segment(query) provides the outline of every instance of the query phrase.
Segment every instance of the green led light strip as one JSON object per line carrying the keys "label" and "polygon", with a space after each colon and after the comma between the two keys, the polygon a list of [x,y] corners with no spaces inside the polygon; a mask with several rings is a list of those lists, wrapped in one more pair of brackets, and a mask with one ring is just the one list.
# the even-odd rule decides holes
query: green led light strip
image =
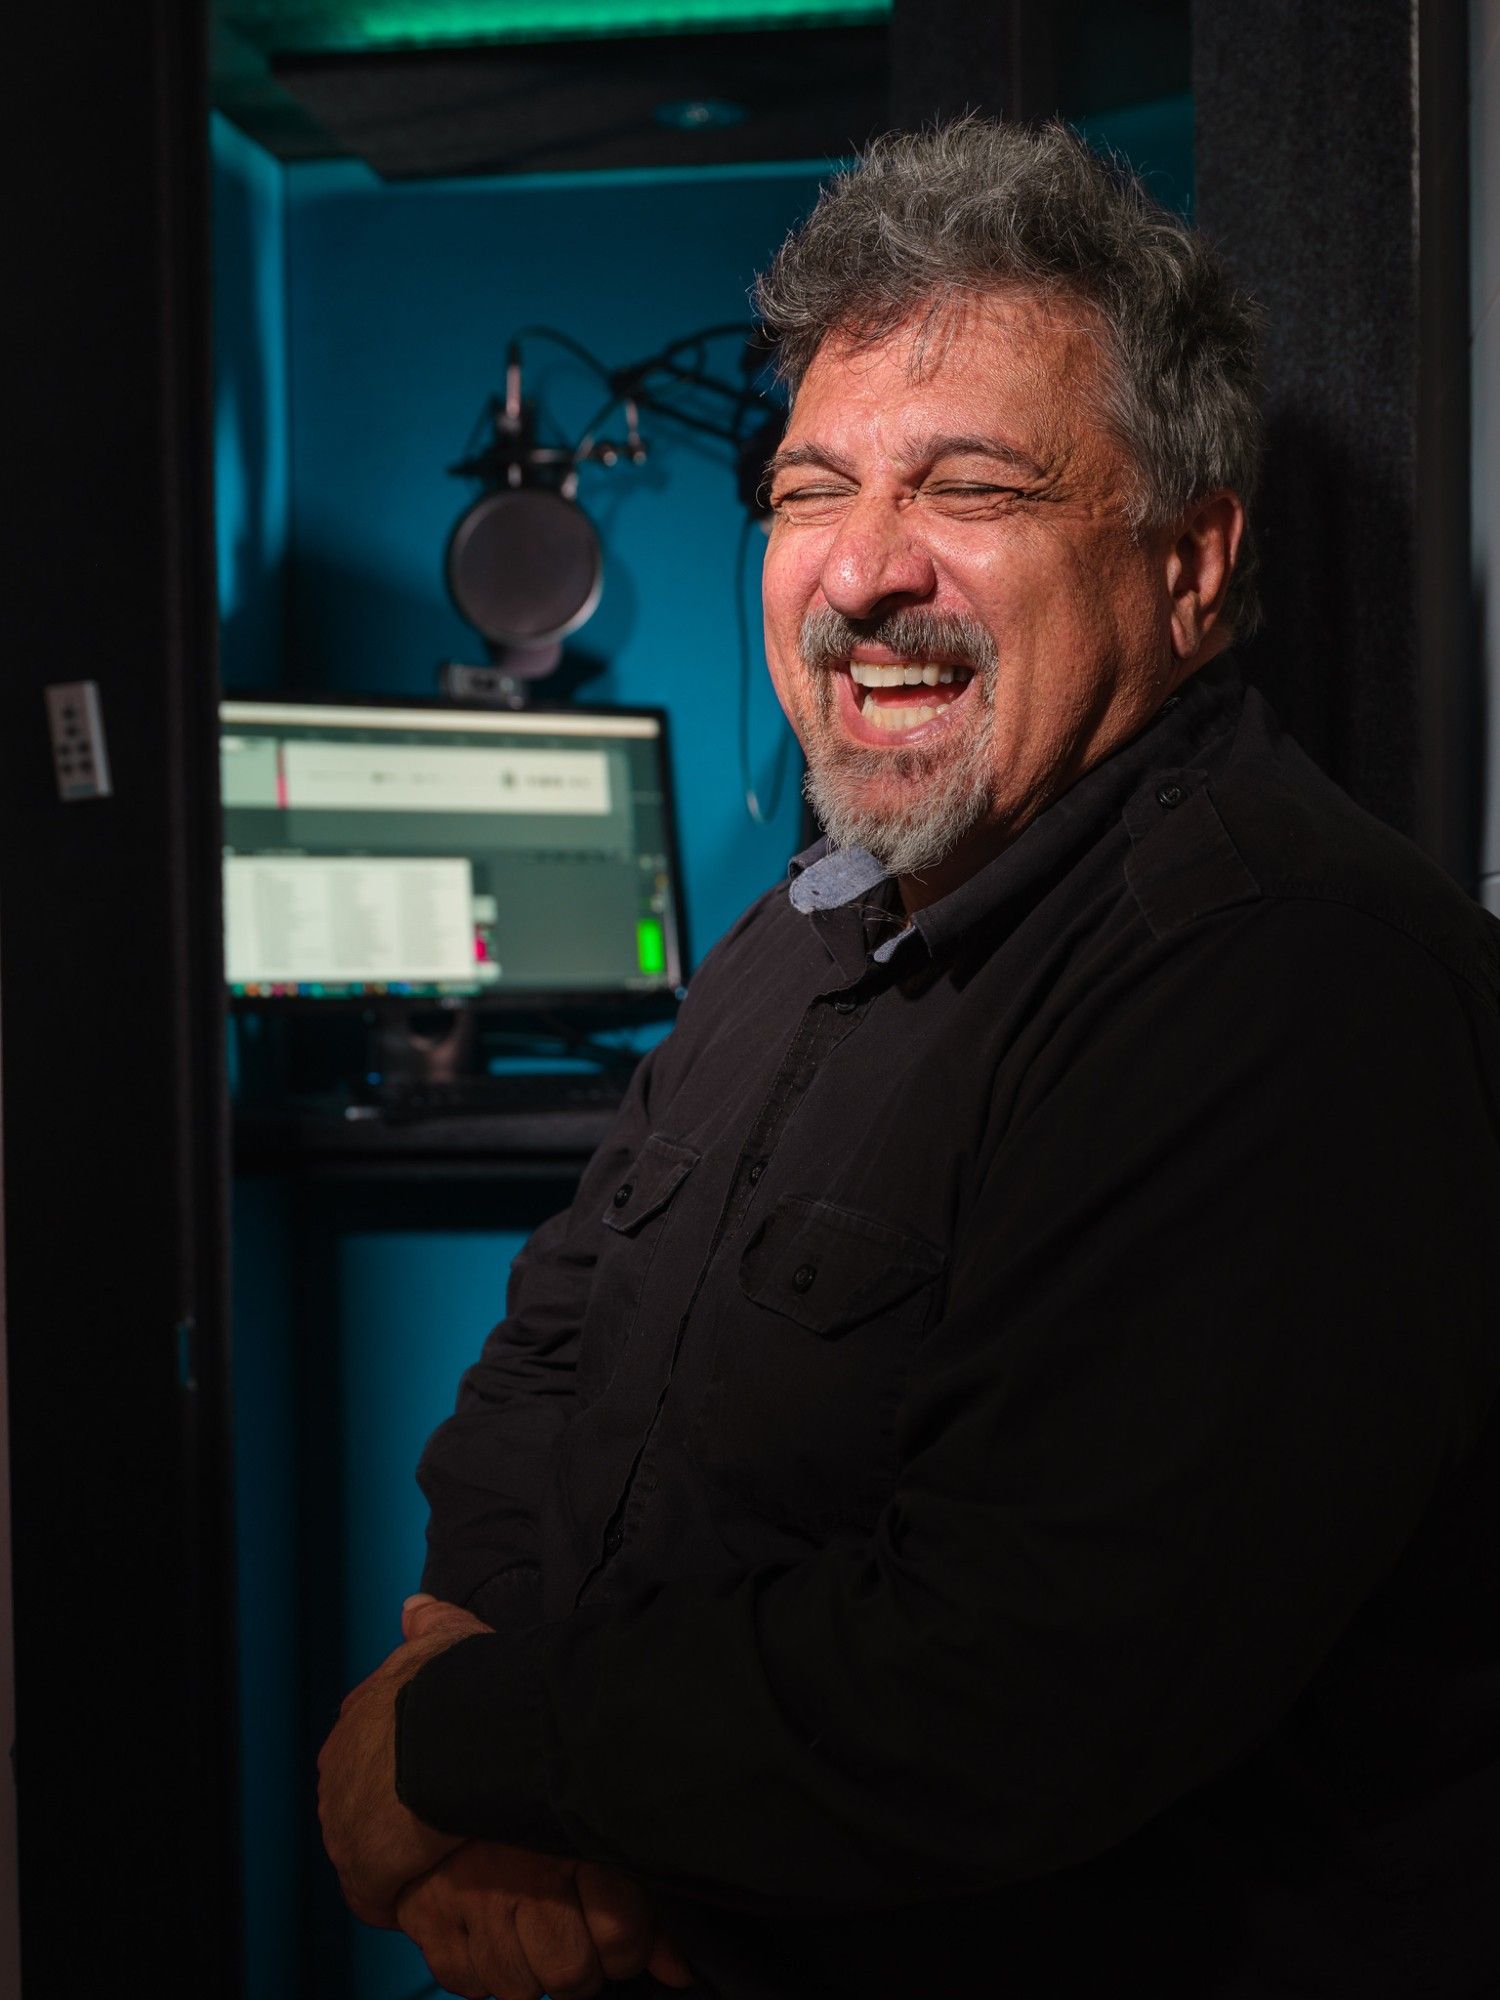
{"label": "green led light strip", "polygon": [[289,52],[346,52],[698,32],[876,24],[888,18],[892,0],[383,0],[323,0],[227,0],[222,13],[228,24],[257,43]]}

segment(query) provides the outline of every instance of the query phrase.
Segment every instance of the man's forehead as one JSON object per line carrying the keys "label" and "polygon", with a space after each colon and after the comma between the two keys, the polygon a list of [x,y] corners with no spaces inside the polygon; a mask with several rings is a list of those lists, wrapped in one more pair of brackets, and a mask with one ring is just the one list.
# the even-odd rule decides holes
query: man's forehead
{"label": "man's forehead", "polygon": [[1002,288],[944,294],[918,303],[899,320],[867,329],[858,325],[830,330],[818,347],[803,380],[834,371],[855,374],[894,362],[917,384],[982,357],[989,365],[1042,375],[1099,348],[1104,326],[1094,306],[1071,293]]}
{"label": "man's forehead", "polygon": [[878,433],[881,450],[898,462],[916,462],[969,450],[1008,463],[1018,472],[1036,474],[1054,466],[1090,413],[1098,334],[1086,307],[1011,293],[956,300],[912,314],[893,330],[871,338],[855,332],[830,334],[809,365],[790,413],[785,445],[774,463],[784,465],[838,458],[858,434]]}

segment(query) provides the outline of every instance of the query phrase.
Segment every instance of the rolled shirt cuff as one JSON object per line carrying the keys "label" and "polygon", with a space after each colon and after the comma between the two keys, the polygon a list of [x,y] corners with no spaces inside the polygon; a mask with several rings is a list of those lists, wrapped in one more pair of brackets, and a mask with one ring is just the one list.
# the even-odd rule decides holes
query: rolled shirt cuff
{"label": "rolled shirt cuff", "polygon": [[542,1673],[544,1628],[534,1626],[509,1633],[475,1634],[434,1655],[398,1692],[395,1713],[397,1797],[423,1822],[441,1832],[565,1853],[573,1849],[550,1805],[547,1775],[547,1723]]}

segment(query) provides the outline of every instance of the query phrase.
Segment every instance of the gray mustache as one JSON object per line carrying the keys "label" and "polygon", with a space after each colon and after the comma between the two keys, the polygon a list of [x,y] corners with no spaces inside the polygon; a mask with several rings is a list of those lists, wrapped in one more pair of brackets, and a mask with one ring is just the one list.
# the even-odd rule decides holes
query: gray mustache
{"label": "gray mustache", "polygon": [[826,669],[847,658],[858,644],[877,645],[907,659],[938,659],[964,665],[981,674],[994,666],[997,653],[992,636],[980,622],[957,614],[926,611],[917,607],[901,607],[877,618],[858,621],[828,607],[808,613],[802,624],[798,641],[804,662],[811,671]]}

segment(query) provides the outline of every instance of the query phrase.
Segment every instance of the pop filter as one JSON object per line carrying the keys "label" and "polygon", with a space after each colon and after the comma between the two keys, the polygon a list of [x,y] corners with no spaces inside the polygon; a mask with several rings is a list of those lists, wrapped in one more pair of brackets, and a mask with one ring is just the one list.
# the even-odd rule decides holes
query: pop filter
{"label": "pop filter", "polygon": [[[449,592],[460,613],[492,645],[510,654],[534,652],[550,665],[557,658],[557,642],[583,624],[595,609],[602,591],[602,551],[596,531],[579,506],[553,488],[532,485],[498,488],[485,493],[461,515],[449,538],[445,566]],[[508,658],[510,670],[525,673],[525,664]]]}

